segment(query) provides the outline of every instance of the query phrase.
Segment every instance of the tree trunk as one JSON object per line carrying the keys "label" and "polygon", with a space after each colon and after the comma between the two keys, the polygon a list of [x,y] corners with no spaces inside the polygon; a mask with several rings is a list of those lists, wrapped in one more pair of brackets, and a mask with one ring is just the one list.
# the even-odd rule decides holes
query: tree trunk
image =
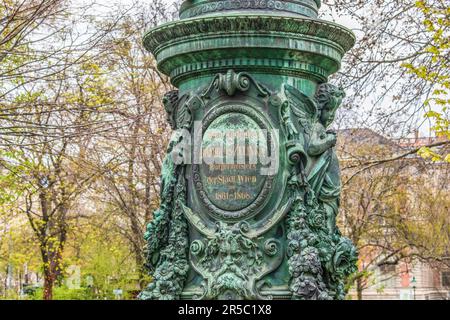
{"label": "tree trunk", "polygon": [[44,287],[43,300],[53,300],[53,290],[57,280],[61,272],[61,256],[58,251],[62,250],[61,246],[47,250],[42,250],[42,256],[44,263]]}
{"label": "tree trunk", "polygon": [[140,228],[139,223],[137,216],[137,212],[133,213],[130,218],[132,234],[133,239],[132,242],[132,246],[134,253],[136,265],[138,271],[139,283],[140,289],[143,289],[146,285],[144,281],[145,272],[144,263],[144,256],[143,252],[144,246],[143,239],[144,237]]}
{"label": "tree trunk", "polygon": [[49,271],[45,271],[44,279],[44,283],[43,300],[53,300],[53,289],[55,281],[55,277]]}
{"label": "tree trunk", "polygon": [[356,289],[357,293],[357,300],[363,300],[363,292],[364,288],[363,290],[362,278],[360,277],[358,277],[357,281],[357,285]]}
{"label": "tree trunk", "polygon": [[[51,211],[50,197],[47,190],[45,190],[40,193],[40,198],[43,221],[45,222],[41,227],[40,232],[41,236],[40,241],[41,243],[40,248],[43,265],[44,281],[43,300],[53,300],[53,290],[57,280],[61,277],[62,268],[61,270],[62,254],[66,240],[67,232],[65,222],[67,211],[67,204],[55,202],[55,206],[59,207],[56,213]],[[64,190],[61,190],[62,195],[65,195]],[[52,234],[57,236],[51,236]]]}
{"label": "tree trunk", "polygon": [[53,300],[53,289],[56,277],[55,276],[53,271],[52,273],[52,266],[53,264],[52,259],[48,250],[48,249],[44,243],[41,248],[41,253],[43,264],[44,281],[43,294],[43,300]]}
{"label": "tree trunk", "polygon": [[138,271],[138,275],[139,289],[142,290],[145,288],[146,284],[144,280],[146,272],[145,271],[144,264],[144,260],[142,255],[136,252],[136,258],[135,256],[136,266]]}

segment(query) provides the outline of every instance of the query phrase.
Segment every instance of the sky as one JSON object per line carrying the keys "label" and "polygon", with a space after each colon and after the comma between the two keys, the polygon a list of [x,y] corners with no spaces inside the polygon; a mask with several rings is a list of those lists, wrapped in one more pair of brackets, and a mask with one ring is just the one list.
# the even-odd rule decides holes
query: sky
{"label": "sky", "polygon": [[[328,15],[323,15],[322,18],[327,20],[331,20],[344,26],[348,28],[353,29],[357,28],[357,26],[354,21],[351,20],[347,17],[339,17],[336,15],[332,15],[326,14]],[[99,0],[98,2],[106,4],[111,4],[111,2],[115,2],[123,4],[131,3],[135,0]],[[163,3],[170,4],[170,5],[178,2],[179,3],[183,1],[181,0],[161,0]],[[149,2],[154,0],[146,0],[149,1]],[[324,12],[324,9],[322,9],[322,12]]]}

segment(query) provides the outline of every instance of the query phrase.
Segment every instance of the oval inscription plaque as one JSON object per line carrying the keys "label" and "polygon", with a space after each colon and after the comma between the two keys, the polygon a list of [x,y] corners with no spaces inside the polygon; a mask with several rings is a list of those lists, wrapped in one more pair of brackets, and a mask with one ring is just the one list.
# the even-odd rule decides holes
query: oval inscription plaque
{"label": "oval inscription plaque", "polygon": [[194,183],[201,199],[208,209],[209,213],[218,217],[226,219],[242,219],[252,215],[264,204],[271,189],[274,176],[261,175],[262,169],[261,156],[266,156],[270,150],[270,135],[267,135],[267,126],[259,114],[246,105],[227,105],[215,108],[204,120],[202,149],[203,157],[202,165],[193,165]]}
{"label": "oval inscription plaque", "polygon": [[220,209],[228,211],[236,211],[244,209],[256,200],[264,185],[266,177],[260,175],[261,167],[258,160],[258,137],[255,133],[261,129],[255,121],[248,116],[237,113],[230,113],[221,116],[214,120],[204,134],[203,147],[204,163],[200,170],[205,193],[210,201]]}

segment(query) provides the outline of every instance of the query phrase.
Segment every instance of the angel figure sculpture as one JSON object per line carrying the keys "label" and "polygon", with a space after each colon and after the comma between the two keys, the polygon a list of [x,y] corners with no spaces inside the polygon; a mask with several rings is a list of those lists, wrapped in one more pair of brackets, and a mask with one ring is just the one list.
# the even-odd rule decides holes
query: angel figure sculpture
{"label": "angel figure sculpture", "polygon": [[[335,236],[336,232],[336,218],[339,209],[341,189],[340,171],[338,158],[334,150],[337,142],[337,134],[329,129],[335,118],[336,111],[340,106],[345,95],[343,90],[331,84],[326,83],[319,85],[314,99],[310,98],[297,89],[289,85],[285,85],[285,95],[289,104],[290,110],[297,120],[301,131],[299,135],[305,137],[299,140],[303,141],[306,161],[302,166],[306,172],[301,174],[306,176],[309,187],[325,211],[327,219],[327,226],[330,236]],[[291,121],[290,126],[296,121]],[[290,132],[295,131],[291,128]]]}

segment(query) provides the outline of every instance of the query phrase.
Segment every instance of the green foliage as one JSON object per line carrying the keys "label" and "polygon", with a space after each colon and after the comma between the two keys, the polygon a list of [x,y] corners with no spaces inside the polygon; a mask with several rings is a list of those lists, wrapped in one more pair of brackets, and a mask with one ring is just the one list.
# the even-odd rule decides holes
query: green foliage
{"label": "green foliage", "polygon": [[[94,295],[92,293],[89,288],[74,289],[70,289],[66,287],[55,287],[53,294],[54,300],[90,300],[94,299]],[[35,291],[35,293],[26,297],[29,300],[43,300],[43,290],[44,289],[40,288]]]}
{"label": "green foliage", "polygon": [[[449,115],[450,97],[450,7],[444,4],[445,1],[435,3],[428,0],[420,0],[415,3],[418,11],[424,16],[423,26],[423,30],[428,36],[429,44],[421,54],[425,56],[425,58],[416,62],[410,62],[401,64],[409,71],[417,77],[433,84],[435,88],[431,96],[427,98],[424,104],[428,110],[424,116],[433,122],[433,129],[438,137],[444,137],[450,140],[450,119]],[[419,153],[422,157],[436,161],[443,161],[450,162],[450,154],[444,155],[429,148],[422,148]]]}

